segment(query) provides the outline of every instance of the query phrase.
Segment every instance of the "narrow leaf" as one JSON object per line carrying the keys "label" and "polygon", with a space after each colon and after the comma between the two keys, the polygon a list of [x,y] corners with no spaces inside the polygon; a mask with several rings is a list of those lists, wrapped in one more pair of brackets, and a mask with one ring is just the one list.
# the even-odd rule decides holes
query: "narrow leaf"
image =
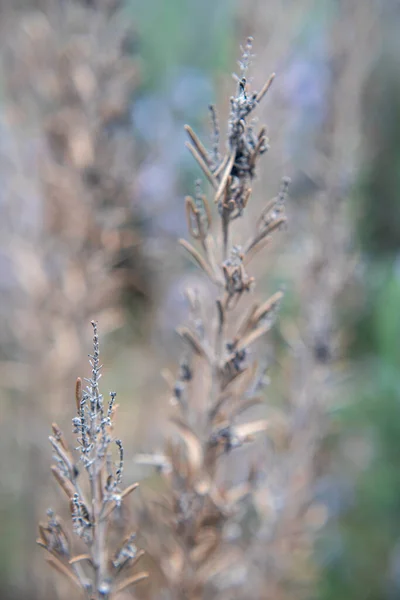
{"label": "narrow leaf", "polygon": [[149,574],[148,572],[141,572],[138,574],[130,577],[121,582],[120,584],[116,586],[115,591],[115,593],[118,593],[122,591],[131,585],[132,585],[136,584],[145,579],[148,578]]}

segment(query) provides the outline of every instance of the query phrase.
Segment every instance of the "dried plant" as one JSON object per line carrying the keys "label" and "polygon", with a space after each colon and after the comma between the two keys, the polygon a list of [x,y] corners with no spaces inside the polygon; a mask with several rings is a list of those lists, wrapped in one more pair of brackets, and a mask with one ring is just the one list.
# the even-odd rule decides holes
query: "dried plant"
{"label": "dried plant", "polygon": [[[350,2],[342,4],[324,33],[328,51],[321,64],[330,73],[320,100],[325,116],[314,132],[315,142],[309,146],[301,139],[302,154],[292,159],[291,173],[293,180],[289,220],[297,225],[290,230],[290,244],[286,244],[283,259],[273,260],[275,272],[289,280],[298,308],[280,319],[280,332],[285,340],[285,350],[279,358],[280,374],[277,393],[284,399],[285,437],[278,453],[274,447],[265,454],[262,467],[264,475],[253,497],[260,525],[243,557],[250,586],[246,587],[246,597],[256,600],[290,600],[311,597],[320,573],[322,560],[315,554],[316,541],[328,519],[336,520],[337,505],[332,510],[331,493],[337,488],[339,477],[330,470],[329,436],[332,432],[331,414],[343,397],[343,381],[348,375],[348,364],[344,359],[347,332],[340,329],[338,314],[345,314],[357,259],[354,255],[354,236],[348,216],[348,201],[357,171],[354,167],[360,140],[359,119],[360,99],[365,70],[373,53],[373,35],[375,16],[370,3]],[[252,17],[257,37],[264,39],[272,32],[268,42],[264,45],[256,65],[259,69],[273,57],[280,55],[289,81],[293,61],[304,60],[299,47],[299,56],[287,42],[299,31],[298,16],[303,13],[289,10],[277,1],[269,14],[254,2]],[[281,97],[277,94],[268,108],[271,121],[281,140],[296,139],[287,112],[282,86]],[[272,159],[262,173],[261,181],[267,185],[277,168]],[[290,87],[291,113],[300,112],[293,99],[296,95]],[[228,599],[239,599],[244,596],[240,589]],[[310,183],[301,190],[303,180]],[[303,90],[304,82],[302,78],[299,84]]]}
{"label": "dried plant", "polygon": [[[109,403],[105,403],[99,388],[101,372],[97,326],[93,321],[93,353],[90,357],[91,377],[85,380],[88,384],[83,390],[82,381],[79,377],[76,384],[76,402],[77,416],[73,419],[74,433],[77,437],[80,465],[76,462],[63,434],[57,425],[53,424],[53,435],[49,438],[54,451],[54,462],[52,473],[69,500],[73,530],[87,548],[87,552],[76,554],[69,536],[59,517],[49,509],[47,522],[39,525],[40,536],[37,542],[50,553],[49,564],[79,587],[91,599],[109,600],[126,588],[146,578],[147,572],[131,574],[131,570],[143,554],[135,545],[135,533],[129,532],[121,542],[122,530],[126,529],[121,511],[124,500],[137,488],[138,484],[131,484],[122,491],[122,479],[124,464],[124,452],[121,440],[114,438],[113,433],[116,406],[115,402],[116,394],[111,391]],[[112,529],[116,530],[116,548],[112,549]],[[116,446],[118,457],[117,464],[113,459],[112,446]]]}
{"label": "dried plant", "polygon": [[[119,10],[112,13],[100,1],[96,8],[77,2],[65,3],[49,0],[47,11],[27,11],[4,20],[1,38],[1,67],[4,74],[4,92],[7,111],[6,133],[13,143],[2,151],[7,157],[6,188],[1,249],[6,252],[15,281],[12,299],[5,298],[10,316],[2,332],[0,343],[6,348],[6,359],[34,365],[42,383],[45,375],[57,373],[60,380],[77,369],[76,358],[86,342],[82,337],[83,325],[92,313],[101,318],[103,330],[117,328],[121,323],[121,299],[124,292],[147,295],[141,239],[137,226],[137,213],[134,207],[135,163],[134,145],[129,129],[130,102],[139,78],[138,62],[131,52],[134,34]],[[14,377],[19,382],[26,382],[21,365],[22,376]],[[49,339],[58,340],[56,349]],[[86,303],[89,288],[91,299]],[[16,349],[12,356],[8,348]],[[7,367],[5,374],[14,372]]]}
{"label": "dried plant", "polygon": [[119,10],[110,13],[109,1],[98,2],[96,7],[77,2],[63,3],[51,0],[46,13],[31,11],[7,23],[9,31],[2,31],[2,65],[5,75],[6,98],[14,135],[25,135],[26,144],[37,144],[38,193],[42,198],[43,234],[53,242],[52,253],[56,243],[70,245],[70,263],[79,254],[79,263],[104,259],[104,267],[111,272],[114,292],[124,288],[143,295],[146,289],[141,270],[141,261],[138,250],[141,240],[135,231],[134,192],[134,147],[129,130],[131,99],[139,80],[138,62],[132,52],[136,35]]}
{"label": "dried plant", "polygon": [[[94,3],[43,0],[40,11],[34,2],[17,2],[0,9],[0,61],[3,109],[0,120],[0,166],[3,185],[0,254],[9,267],[1,272],[0,386],[4,415],[0,433],[23,474],[16,482],[19,502],[9,507],[19,527],[15,545],[8,554],[17,568],[6,568],[12,596],[17,588],[21,596],[43,597],[48,586],[46,579],[37,577],[39,556],[31,553],[27,542],[40,514],[48,483],[41,423],[50,418],[64,419],[71,382],[81,367],[88,341],[86,324],[92,316],[101,321],[103,334],[121,327],[126,315],[124,301],[149,296],[149,273],[145,266],[142,239],[135,202],[136,155],[129,122],[132,95],[139,82],[138,58],[134,53],[135,33],[119,9],[111,13],[106,0]],[[15,479],[14,468],[10,466],[3,482],[7,488]],[[20,422],[19,430],[10,435],[11,422]],[[1,510],[8,501],[5,494],[0,500]]]}
{"label": "dried plant", "polygon": [[139,461],[159,466],[167,489],[150,511],[151,520],[158,525],[153,534],[146,537],[150,552],[156,559],[172,598],[196,600],[210,596],[212,586],[222,589],[234,581],[241,558],[240,549],[231,547],[227,541],[229,526],[235,523],[241,500],[251,492],[254,482],[253,464],[247,464],[247,474],[226,470],[231,452],[253,440],[256,434],[273,426],[273,418],[241,423],[241,414],[261,401],[260,392],[263,385],[264,370],[252,353],[252,348],[271,328],[283,293],[278,291],[264,303],[254,302],[249,307],[244,298],[254,288],[255,280],[248,270],[253,256],[269,242],[271,235],[285,224],[284,205],[289,181],[284,179],[279,194],[265,205],[249,238],[241,245],[235,243],[241,232],[233,229],[234,222],[242,217],[250,199],[252,181],[255,176],[258,160],[268,149],[265,126],[257,133],[251,116],[270,88],[274,75],[270,77],[259,92],[250,91],[247,77],[253,43],[250,37],[243,51],[235,96],[231,98],[226,151],[221,157],[218,121],[215,108],[211,107],[213,130],[213,148],[208,152],[191,127],[185,126],[191,142],[186,144],[213,188],[213,203],[218,214],[219,230],[212,227],[213,216],[209,201],[198,183],[195,196],[186,196],[185,205],[189,232],[197,243],[197,247],[186,240],[179,241],[210,282],[209,297],[201,296],[193,289],[187,291],[192,323],[177,330],[187,347],[176,378],[166,370],[163,374],[169,384],[176,413],[171,419],[179,438],[168,442],[164,454],[139,457]]}
{"label": "dried plant", "polygon": [[[332,193],[333,181],[327,179],[324,207],[329,215],[314,237],[324,239],[310,262],[304,294],[304,330],[299,334],[288,327],[290,356],[285,363],[289,392],[284,412],[269,406],[267,418],[245,416],[262,403],[266,360],[258,346],[272,326],[283,295],[279,290],[264,302],[250,300],[255,284],[254,256],[270,243],[272,234],[285,224],[285,201],[290,180],[284,178],[277,196],[266,204],[247,237],[244,221],[260,156],[269,149],[265,126],[257,133],[253,113],[273,83],[273,74],[258,93],[250,91],[248,71],[252,55],[252,41],[250,37],[243,51],[235,96],[231,98],[226,149],[221,155],[220,130],[215,106],[210,107],[213,137],[211,151],[207,150],[191,127],[185,126],[190,139],[187,146],[213,189],[213,202],[204,194],[201,182],[197,182],[194,195],[184,198],[188,230],[194,241],[180,240],[180,244],[203,273],[207,285],[202,293],[195,289],[186,290],[190,311],[190,322],[177,328],[186,348],[176,375],[164,369],[174,412],[171,422],[175,435],[167,441],[163,452],[140,456],[137,461],[157,467],[163,484],[157,487],[155,501],[143,507],[140,530],[162,578],[159,582],[156,572],[141,597],[159,597],[186,600],[242,598],[244,587],[249,598],[286,600],[305,596],[316,576],[312,556],[316,533],[326,520],[326,507],[315,498],[315,483],[319,466],[317,453],[327,429],[322,400],[326,398],[326,381],[332,372],[331,359],[321,352],[319,333],[330,339],[333,327],[333,302],[348,277],[346,255],[339,250],[343,240],[337,234],[336,195]],[[77,390],[77,416],[74,423],[82,459],[91,484],[85,498],[77,485],[76,466],[56,425],[52,442],[57,460],[52,472],[70,500],[74,529],[90,551],[73,557],[64,527],[51,511],[46,525],[41,526],[41,542],[51,553],[51,563],[94,598],[107,597],[142,579],[148,574],[128,575],[119,583],[119,573],[141,557],[131,534],[113,554],[105,530],[119,524],[114,522],[123,498],[135,488],[134,484],[121,493],[120,482],[123,465],[122,444],[115,440],[121,458],[113,470],[110,452],[114,394],[106,410],[98,390],[99,367],[97,333],[95,329],[92,379],[82,397],[80,379]],[[263,432],[268,432],[270,450],[260,466],[249,449],[236,452]],[[257,514],[259,528],[247,542],[242,534],[248,515],[242,511],[249,499]],[[340,276],[332,283],[328,276],[334,266]],[[321,287],[318,275],[325,272],[326,285]]]}

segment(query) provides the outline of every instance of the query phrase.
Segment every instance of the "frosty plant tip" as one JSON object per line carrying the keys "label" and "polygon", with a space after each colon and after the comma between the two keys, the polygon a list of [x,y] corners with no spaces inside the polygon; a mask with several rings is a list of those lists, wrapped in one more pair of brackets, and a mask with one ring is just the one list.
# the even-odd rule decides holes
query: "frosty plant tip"
{"label": "frosty plant tip", "polygon": [[[147,572],[132,573],[132,569],[144,553],[135,546],[135,533],[127,529],[125,538],[118,539],[113,529],[119,532],[124,525],[121,513],[122,506],[126,499],[137,487],[135,483],[124,488],[122,484],[124,463],[123,443],[113,435],[115,414],[117,407],[115,403],[116,394],[112,391],[107,402],[99,390],[101,371],[97,325],[93,320],[93,354],[89,355],[91,377],[85,380],[86,386],[78,377],[75,393],[77,416],[73,418],[73,430],[77,440],[76,453],[70,450],[63,434],[57,425],[53,424],[53,435],[49,437],[54,453],[52,472],[57,482],[68,498],[73,532],[78,544],[74,543],[61,519],[50,509],[47,514],[47,522],[39,525],[40,536],[37,542],[49,552],[48,563],[84,591],[88,599],[112,599],[115,594],[147,577]],[[73,549],[75,545],[85,551],[76,553]],[[73,457],[78,453],[79,462]]]}

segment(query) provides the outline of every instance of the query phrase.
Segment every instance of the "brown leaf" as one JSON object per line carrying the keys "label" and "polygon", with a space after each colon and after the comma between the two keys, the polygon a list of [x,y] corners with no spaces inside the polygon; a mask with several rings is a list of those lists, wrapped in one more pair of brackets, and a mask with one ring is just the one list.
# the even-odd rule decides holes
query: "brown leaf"
{"label": "brown leaf", "polygon": [[69,452],[69,448],[67,443],[61,430],[56,423],[52,423],[52,430],[56,439],[60,442],[65,451]]}
{"label": "brown leaf", "polygon": [[128,587],[132,585],[134,585],[147,578],[148,578],[149,574],[149,573],[144,571],[137,574],[126,579],[117,585],[115,589],[115,593],[117,594],[122,591]]}
{"label": "brown leaf", "polygon": [[195,353],[207,359],[211,364],[211,357],[200,341],[196,336],[189,328],[185,326],[177,327],[177,332],[189,345]]}
{"label": "brown leaf", "polygon": [[276,292],[255,311],[253,315],[253,321],[255,325],[259,321],[269,313],[275,309],[283,297],[283,292]]}
{"label": "brown leaf", "polygon": [[74,573],[55,556],[51,555],[52,556],[48,556],[47,561],[55,570],[66,577],[77,586],[81,589],[83,589],[78,578]]}
{"label": "brown leaf", "polygon": [[214,200],[217,204],[225,190],[225,188],[228,182],[228,179],[231,173],[235,158],[235,151],[233,150],[230,155],[224,173],[218,186],[218,188]]}
{"label": "brown leaf", "polygon": [[263,404],[264,400],[260,397],[253,397],[251,398],[243,399],[228,413],[230,418],[236,417],[241,414],[248,409],[254,406],[258,405]]}
{"label": "brown leaf", "polygon": [[187,460],[192,474],[198,473],[202,466],[204,458],[202,446],[198,438],[188,425],[176,417],[171,419],[178,429],[179,434],[186,446],[187,454]]}
{"label": "brown leaf", "polygon": [[269,331],[271,327],[271,323],[267,323],[258,327],[252,331],[239,341],[237,345],[236,350],[239,352],[248,348],[252,344],[256,341],[262,336]]}
{"label": "brown leaf", "polygon": [[73,475],[74,471],[74,463],[73,458],[70,452],[64,448],[63,444],[53,436],[49,436],[50,443],[51,443],[53,448],[65,464],[71,476]]}
{"label": "brown leaf", "polygon": [[72,482],[63,475],[60,470],[56,465],[52,465],[51,468],[52,473],[55,478],[60,486],[66,494],[69,499],[73,497],[76,491],[75,487]]}
{"label": "brown leaf", "polygon": [[215,549],[218,545],[220,541],[220,535],[215,528],[207,527],[202,529],[196,539],[194,547],[190,553],[190,557],[191,561],[197,565],[201,564],[209,558]]}
{"label": "brown leaf", "polygon": [[218,184],[215,178],[208,165],[196,147],[192,146],[193,145],[186,141],[186,146],[189,150],[201,168],[213,187],[217,188]]}
{"label": "brown leaf", "polygon": [[72,565],[85,560],[90,562],[91,564],[92,562],[92,560],[89,554],[82,554],[75,556],[69,560],[69,564],[71,564]]}
{"label": "brown leaf", "polygon": [[125,488],[121,494],[121,498],[123,499],[139,487],[139,483],[134,483]]}
{"label": "brown leaf", "polygon": [[239,425],[232,427],[235,433],[242,442],[252,441],[254,434],[259,433],[268,429],[271,424],[270,420],[260,420]]}
{"label": "brown leaf", "polygon": [[189,125],[185,125],[184,128],[190,137],[194,145],[198,151],[199,153],[207,164],[210,165],[210,162],[208,153],[206,149],[198,137],[193,130]]}
{"label": "brown leaf", "polygon": [[189,242],[182,238],[178,242],[182,247],[186,249],[200,268],[207,274],[209,278],[213,281],[215,280],[214,274],[212,270],[200,253],[192,246]]}
{"label": "brown leaf", "polygon": [[75,392],[76,407],[78,415],[80,414],[81,407],[82,393],[82,380],[79,376],[76,381]]}
{"label": "brown leaf", "polygon": [[272,73],[258,94],[256,99],[259,104],[263,98],[266,94],[270,88],[275,78],[276,74]]}

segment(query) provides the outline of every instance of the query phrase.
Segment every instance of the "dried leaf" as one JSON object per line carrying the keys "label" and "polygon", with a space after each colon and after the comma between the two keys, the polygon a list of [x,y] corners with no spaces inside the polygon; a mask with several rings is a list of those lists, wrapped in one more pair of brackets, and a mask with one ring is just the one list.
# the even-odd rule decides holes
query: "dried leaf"
{"label": "dried leaf", "polygon": [[113,500],[112,500],[106,504],[106,508],[102,511],[100,519],[101,521],[105,521],[110,516],[113,511],[117,506],[117,503]]}
{"label": "dried leaf", "polygon": [[258,94],[256,99],[259,104],[263,98],[266,94],[270,88],[275,78],[276,74],[272,73]]}
{"label": "dried leaf", "polygon": [[56,465],[52,465],[51,470],[55,478],[60,486],[66,494],[69,500],[73,497],[76,491],[75,487],[69,479],[64,476]]}
{"label": "dried leaf", "polygon": [[192,331],[188,327],[182,326],[177,328],[177,332],[189,345],[196,354],[205,358],[210,362],[211,358],[208,353],[204,347]]}
{"label": "dried leaf", "polygon": [[226,154],[218,167],[214,172],[214,176],[217,177],[218,177],[223,170],[224,170],[229,159],[229,154]]}
{"label": "dried leaf", "polygon": [[123,499],[139,487],[139,483],[134,483],[125,488],[121,494],[121,498]]}
{"label": "dried leaf", "polygon": [[198,137],[193,130],[189,125],[185,125],[184,128],[190,137],[194,145],[206,163],[209,165],[211,164],[210,161],[208,153],[206,149]]}
{"label": "dried leaf", "polygon": [[115,591],[116,595],[128,587],[136,584],[143,580],[148,578],[149,577],[149,573],[144,571],[137,574],[126,579],[116,586]]}
{"label": "dried leaf", "polygon": [[243,261],[243,265],[246,267],[254,258],[257,254],[259,252],[264,249],[269,245],[271,241],[270,238],[264,238],[264,239],[255,243],[250,250],[246,251]]}
{"label": "dried leaf", "polygon": [[186,147],[188,148],[208,179],[213,187],[216,188],[218,187],[218,183],[205,160],[204,160],[202,156],[197,149],[188,142],[185,143]]}
{"label": "dried leaf", "polygon": [[67,443],[61,430],[56,423],[52,423],[52,429],[56,440],[60,442],[65,451],[69,452],[69,448]]}
{"label": "dried leaf", "polygon": [[65,565],[56,557],[53,555],[47,557],[47,562],[58,572],[66,577],[78,587],[82,589],[81,583],[76,575]]}
{"label": "dried leaf", "polygon": [[72,456],[69,451],[65,449],[61,442],[54,437],[49,435],[50,444],[51,443],[53,448],[65,464],[72,478],[74,472],[74,465]]}
{"label": "dried leaf", "polygon": [[257,310],[260,304],[256,303],[253,304],[240,325],[234,340],[234,343],[244,336],[248,330],[253,326],[254,320],[253,315]]}
{"label": "dried leaf", "polygon": [[188,425],[178,418],[172,418],[171,420],[177,427],[179,433],[187,448],[187,458],[190,468],[192,474],[197,473],[200,469],[202,467],[204,458],[202,446],[198,438]]}
{"label": "dried leaf", "polygon": [[69,564],[73,565],[74,564],[78,563],[85,560],[90,562],[91,564],[92,562],[92,560],[89,554],[79,554],[81,555],[74,556],[74,557],[70,559]]}
{"label": "dried leaf", "polygon": [[254,312],[253,317],[253,323],[255,324],[268,314],[270,312],[275,309],[283,297],[283,292],[277,292],[272,296],[265,302]]}
{"label": "dried leaf", "polygon": [[260,397],[251,397],[253,398],[244,399],[241,403],[236,406],[228,413],[230,419],[236,417],[244,412],[250,408],[257,405],[263,404],[264,400]]}
{"label": "dried leaf", "polygon": [[248,348],[252,344],[269,331],[271,327],[271,323],[267,323],[258,327],[252,331],[240,340],[235,349],[239,352]]}
{"label": "dried leaf", "polygon": [[179,244],[186,249],[200,268],[207,274],[212,281],[216,280],[214,274],[204,258],[201,255],[191,244],[184,239],[179,239]]}
{"label": "dried leaf", "polygon": [[247,205],[252,193],[252,188],[249,187],[244,194],[243,201],[242,200],[243,208],[246,208]]}
{"label": "dried leaf", "polygon": [[[187,228],[191,236],[196,239],[200,239],[202,236],[202,229],[201,227],[199,211],[196,206],[192,197],[187,195],[185,198],[185,208],[187,224]],[[194,228],[193,219],[196,223],[196,229]]]}
{"label": "dried leaf", "polygon": [[262,432],[267,430],[271,426],[271,421],[263,419],[256,421],[239,425],[233,427],[235,433],[240,440],[244,442],[252,441],[254,434]]}
{"label": "dried leaf", "polygon": [[82,380],[79,376],[76,381],[75,392],[75,396],[77,413],[79,414],[81,409],[82,391]]}
{"label": "dried leaf", "polygon": [[218,203],[221,197],[225,190],[234,162],[236,153],[232,151],[229,158],[228,162],[223,175],[220,182],[214,199],[215,203]]}
{"label": "dried leaf", "polygon": [[194,548],[190,551],[190,557],[191,561],[197,565],[201,564],[209,558],[218,545],[220,541],[220,534],[215,529],[210,527],[207,527],[202,529],[196,539]]}
{"label": "dried leaf", "polygon": [[244,252],[246,255],[256,246],[264,239],[276,230],[280,228],[287,220],[285,216],[281,216],[268,225],[265,229],[259,232],[251,241],[246,244]]}
{"label": "dried leaf", "polygon": [[207,235],[203,242],[203,246],[213,274],[213,281],[219,285],[223,285],[224,283],[222,273],[217,261],[215,243],[214,239],[211,235]]}

